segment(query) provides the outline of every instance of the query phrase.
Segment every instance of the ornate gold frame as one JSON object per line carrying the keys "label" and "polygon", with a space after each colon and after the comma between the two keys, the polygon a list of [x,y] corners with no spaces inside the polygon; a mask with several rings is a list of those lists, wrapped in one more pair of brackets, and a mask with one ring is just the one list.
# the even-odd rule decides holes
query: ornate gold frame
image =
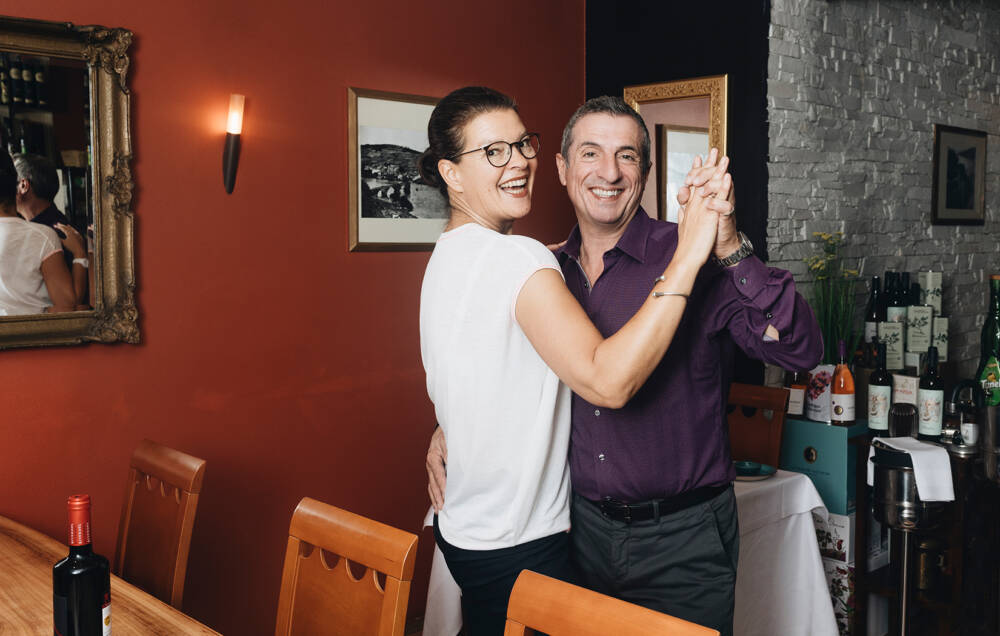
{"label": "ornate gold frame", "polygon": [[709,146],[718,148],[722,154],[726,154],[727,124],[727,75],[718,75],[684,80],[624,87],[624,99],[641,115],[641,104],[681,99],[702,98],[709,97]]}
{"label": "ornate gold frame", "polygon": [[127,84],[130,59],[127,53],[132,41],[131,30],[32,20],[0,16],[0,48],[18,53],[83,60],[88,64],[91,96],[92,178],[94,189],[94,220],[97,248],[95,252],[93,310],[58,314],[0,317],[0,349],[21,347],[121,341],[136,344],[140,341],[135,295],[134,214],[131,207],[134,184],[131,172],[130,93]]}

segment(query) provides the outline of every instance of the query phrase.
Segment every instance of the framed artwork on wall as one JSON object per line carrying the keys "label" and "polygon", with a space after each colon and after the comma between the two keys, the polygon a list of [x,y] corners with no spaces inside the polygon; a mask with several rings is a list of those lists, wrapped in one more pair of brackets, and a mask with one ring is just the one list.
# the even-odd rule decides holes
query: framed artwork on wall
{"label": "framed artwork on wall", "polygon": [[425,183],[420,177],[416,162],[428,145],[426,128],[437,98],[348,88],[349,216],[349,251],[407,251],[430,250],[447,222],[448,210],[446,199],[436,188]]}
{"label": "framed artwork on wall", "polygon": [[657,198],[657,215],[659,219],[674,222],[678,221],[678,210],[677,193],[693,164],[695,157],[707,157],[710,149],[709,143],[709,129],[705,127],[694,127],[676,126],[657,123],[655,127],[655,154]]}
{"label": "framed artwork on wall", "polygon": [[939,225],[983,225],[985,220],[985,181],[987,132],[934,124],[934,139],[932,203],[932,223]]}

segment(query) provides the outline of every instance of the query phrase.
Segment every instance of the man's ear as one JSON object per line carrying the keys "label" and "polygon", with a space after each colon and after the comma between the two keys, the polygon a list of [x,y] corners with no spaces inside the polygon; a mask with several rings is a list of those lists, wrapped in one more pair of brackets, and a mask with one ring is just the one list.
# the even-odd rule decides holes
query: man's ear
{"label": "man's ear", "polygon": [[31,188],[30,182],[26,179],[20,178],[17,183],[17,192],[23,195],[29,192]]}
{"label": "man's ear", "polygon": [[567,163],[565,159],[561,153],[557,153],[555,156],[557,170],[560,182],[563,186],[567,186],[566,173],[567,167]]}
{"label": "man's ear", "polygon": [[440,159],[438,162],[438,171],[448,188],[457,192],[463,192],[461,176],[455,163],[447,159]]}

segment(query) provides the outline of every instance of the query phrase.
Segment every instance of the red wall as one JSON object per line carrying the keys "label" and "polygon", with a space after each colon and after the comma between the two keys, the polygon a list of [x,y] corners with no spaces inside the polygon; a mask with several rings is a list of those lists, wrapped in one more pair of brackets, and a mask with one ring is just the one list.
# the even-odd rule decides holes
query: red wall
{"label": "red wall", "polygon": [[[533,215],[517,230],[548,242],[562,239],[572,224],[572,212],[556,178],[553,158],[565,120],[584,96],[584,0],[477,2],[467,0],[263,3],[193,0],[156,3],[95,0],[91,2],[6,0],[3,14],[130,28],[135,34],[132,76],[137,270],[143,344],[7,351],[0,354],[0,384],[5,386],[0,451],[0,512],[59,538],[65,533],[65,496],[86,491],[94,497],[96,548],[111,557],[130,451],[146,436],[207,459],[208,467],[191,549],[185,599],[185,611],[226,634],[267,634],[273,627],[288,520],[299,498],[308,495],[415,532],[427,505],[424,451],[434,420],[420,364],[417,319],[420,281],[429,253],[347,253],[346,87],[440,96],[461,85],[481,82],[516,96],[527,125],[543,135],[543,155]],[[248,95],[241,162],[234,195],[226,196],[220,178],[224,117],[230,91]],[[424,533],[410,610],[422,613],[430,542]]]}

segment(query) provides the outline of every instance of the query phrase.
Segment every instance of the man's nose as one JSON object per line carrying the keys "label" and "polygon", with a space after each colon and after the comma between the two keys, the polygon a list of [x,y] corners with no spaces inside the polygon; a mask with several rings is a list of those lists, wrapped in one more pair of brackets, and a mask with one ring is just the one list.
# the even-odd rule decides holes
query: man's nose
{"label": "man's nose", "polygon": [[598,175],[609,183],[615,183],[621,178],[621,171],[616,157],[612,156],[605,156],[600,159],[600,162],[598,168]]}

